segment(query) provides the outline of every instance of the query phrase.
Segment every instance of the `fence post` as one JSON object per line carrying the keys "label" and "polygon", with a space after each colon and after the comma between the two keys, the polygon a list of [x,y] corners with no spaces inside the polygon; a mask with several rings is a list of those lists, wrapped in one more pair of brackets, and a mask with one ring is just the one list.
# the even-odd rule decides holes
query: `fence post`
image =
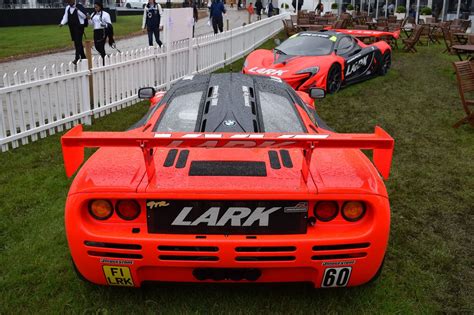
{"label": "fence post", "polygon": [[86,55],[88,63],[87,62],[89,73],[89,100],[92,105],[93,103],[93,86],[92,67],[92,41],[90,40],[85,41]]}
{"label": "fence post", "polygon": [[226,30],[229,31],[230,27],[229,19],[227,17],[226,22]]}
{"label": "fence post", "polygon": [[[92,99],[90,98],[94,94],[91,94],[92,88],[92,79],[92,75],[90,71],[90,67],[89,64],[85,66],[85,63],[80,62],[81,69],[79,70],[84,71],[89,70],[89,71],[88,75],[86,75],[82,76],[81,80],[82,82],[81,87],[82,85],[82,101],[83,99],[82,110],[84,112],[89,112],[92,108]],[[83,119],[84,124],[89,125],[91,125],[92,122],[91,118],[92,114],[87,114]],[[89,91],[87,91],[87,85],[89,85]],[[86,79],[86,76],[89,76],[89,80]]]}

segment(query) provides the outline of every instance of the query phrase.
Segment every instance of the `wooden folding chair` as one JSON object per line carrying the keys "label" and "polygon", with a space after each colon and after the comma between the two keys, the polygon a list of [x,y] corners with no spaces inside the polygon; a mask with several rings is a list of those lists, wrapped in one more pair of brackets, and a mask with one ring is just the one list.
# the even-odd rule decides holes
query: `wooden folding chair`
{"label": "wooden folding chair", "polygon": [[283,20],[284,29],[288,37],[289,37],[297,33],[296,29],[293,26],[293,25],[290,20],[283,19],[282,22]]}
{"label": "wooden folding chair", "polygon": [[419,42],[421,34],[422,33],[424,28],[423,25],[416,25],[414,30],[411,34],[409,38],[403,40],[404,47],[402,48],[407,52],[417,52],[415,45]]}
{"label": "wooden folding chair", "polygon": [[466,113],[466,116],[453,125],[453,128],[457,128],[466,123],[468,123],[474,126],[474,99],[465,99],[470,96],[466,93],[474,93],[474,61],[461,61],[459,62],[454,62],[453,65],[456,71],[457,82],[460,96],[463,107]]}
{"label": "wooden folding chair", "polygon": [[453,39],[453,35],[452,34],[446,26],[442,26],[441,29],[443,34],[443,38],[445,43],[446,49],[442,52],[444,53],[446,52],[450,54],[455,54],[454,49],[453,51],[452,47],[455,43]]}

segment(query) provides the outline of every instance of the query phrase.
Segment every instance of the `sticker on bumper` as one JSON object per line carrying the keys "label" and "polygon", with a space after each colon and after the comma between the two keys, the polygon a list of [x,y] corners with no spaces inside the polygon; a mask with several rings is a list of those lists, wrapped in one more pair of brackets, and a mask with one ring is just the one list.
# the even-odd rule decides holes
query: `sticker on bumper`
{"label": "sticker on bumper", "polygon": [[109,285],[118,286],[134,286],[134,284],[131,276],[130,269],[127,267],[113,266],[103,266],[104,275],[105,275],[107,282]]}
{"label": "sticker on bumper", "polygon": [[349,281],[352,269],[352,267],[343,267],[341,268],[326,268],[325,270],[321,287],[325,288],[332,287],[346,287]]}

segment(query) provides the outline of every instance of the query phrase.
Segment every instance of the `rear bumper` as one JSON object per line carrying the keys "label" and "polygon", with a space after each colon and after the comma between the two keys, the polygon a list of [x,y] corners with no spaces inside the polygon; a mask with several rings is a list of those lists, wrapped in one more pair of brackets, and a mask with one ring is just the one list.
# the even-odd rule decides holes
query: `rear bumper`
{"label": "rear bumper", "polygon": [[[69,198],[66,213],[66,230],[72,257],[80,274],[89,281],[101,285],[123,284],[138,287],[145,281],[188,282],[310,282],[316,287],[321,287],[325,272],[331,268],[350,268],[350,278],[343,286],[357,286],[365,283],[374,277],[382,263],[388,242],[390,219],[388,200],[383,197],[374,197],[371,203],[377,209],[376,214],[367,222],[349,229],[345,226],[337,225],[329,227],[319,222],[314,226],[309,226],[306,234],[288,235],[259,235],[255,236],[237,235],[191,235],[169,234],[148,234],[144,225],[138,233],[129,228],[125,230],[114,228],[112,224],[105,228],[96,228],[81,221],[81,217],[74,207],[74,198]],[[123,273],[122,268],[126,268],[130,274],[131,282],[118,283],[109,277],[111,268],[115,274]],[[242,276],[236,280],[231,280],[227,273],[236,271],[241,273],[258,271],[258,278]],[[196,270],[210,270],[210,275],[203,280],[196,276]],[[218,274],[217,279],[214,275],[215,270]],[[224,280],[221,272],[225,274]]]}

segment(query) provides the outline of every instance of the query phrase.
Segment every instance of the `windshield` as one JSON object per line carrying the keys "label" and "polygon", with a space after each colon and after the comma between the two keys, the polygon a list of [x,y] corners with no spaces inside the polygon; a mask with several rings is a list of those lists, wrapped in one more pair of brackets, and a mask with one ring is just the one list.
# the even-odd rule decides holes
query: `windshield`
{"label": "windshield", "polygon": [[288,55],[296,55],[319,56],[327,55],[332,52],[333,48],[334,41],[331,40],[329,35],[312,33],[300,33],[295,36],[291,37],[276,48],[278,52]]}

